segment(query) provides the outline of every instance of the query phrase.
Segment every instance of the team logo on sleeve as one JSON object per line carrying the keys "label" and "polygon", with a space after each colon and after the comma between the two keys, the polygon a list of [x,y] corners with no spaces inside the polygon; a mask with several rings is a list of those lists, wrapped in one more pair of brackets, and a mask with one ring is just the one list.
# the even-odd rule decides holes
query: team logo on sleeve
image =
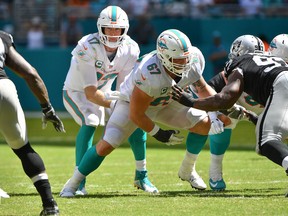
{"label": "team logo on sleeve", "polygon": [[140,80],[135,80],[135,84],[139,86],[143,84]]}
{"label": "team logo on sleeve", "polygon": [[85,56],[85,52],[83,50],[79,50],[77,53],[77,55],[81,58],[83,58]]}

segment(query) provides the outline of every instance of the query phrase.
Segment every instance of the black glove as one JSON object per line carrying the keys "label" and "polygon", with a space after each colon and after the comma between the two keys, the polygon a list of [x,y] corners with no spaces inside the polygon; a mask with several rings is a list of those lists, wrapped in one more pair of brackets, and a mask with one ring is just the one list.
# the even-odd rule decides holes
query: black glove
{"label": "black glove", "polygon": [[172,86],[172,99],[179,102],[181,104],[188,107],[193,107],[193,105],[196,100],[191,93],[188,93],[183,90],[180,86],[176,85]]}
{"label": "black glove", "polygon": [[178,134],[181,133],[177,130],[162,130],[160,127],[158,131],[153,137],[156,139],[161,142],[165,143],[167,145],[173,145],[180,144],[182,143],[184,138],[180,136],[174,136],[174,134]]}
{"label": "black glove", "polygon": [[250,120],[255,126],[257,123],[258,119],[258,115],[255,113],[249,110],[245,110],[245,114],[248,118],[249,122]]}
{"label": "black glove", "polygon": [[41,104],[43,114],[42,119],[42,127],[44,130],[47,126],[47,122],[49,121],[49,122],[53,123],[54,127],[55,128],[57,132],[66,132],[64,128],[64,126],[62,122],[58,116],[56,114],[54,109],[51,104]]}

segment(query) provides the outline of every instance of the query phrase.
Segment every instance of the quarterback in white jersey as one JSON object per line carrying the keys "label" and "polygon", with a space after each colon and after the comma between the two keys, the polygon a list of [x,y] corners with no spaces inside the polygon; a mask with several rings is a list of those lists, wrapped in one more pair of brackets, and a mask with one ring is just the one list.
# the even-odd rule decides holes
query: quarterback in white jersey
{"label": "quarterback in white jersey", "polygon": [[[95,98],[90,101],[86,99],[85,88],[92,86],[103,92],[109,92],[116,77],[117,78],[118,87],[126,75],[130,73],[140,53],[138,44],[127,35],[123,41],[121,46],[118,47],[118,51],[114,55],[113,61],[109,59],[109,53],[105,49],[104,44],[100,42],[99,33],[94,33],[83,37],[78,43],[78,45],[73,49],[71,63],[64,85],[64,104],[67,110],[71,113],[78,124],[80,125],[84,124],[94,126],[105,125],[105,109],[110,107],[110,103],[103,98],[105,100],[100,101]],[[72,100],[75,102],[80,110],[80,113],[75,112],[75,106],[71,104]]]}
{"label": "quarterback in white jersey", "polygon": [[[96,127],[100,126],[104,126],[111,112],[115,105],[116,101],[111,99],[118,91],[111,91],[112,85],[117,76],[116,90],[118,89],[125,76],[131,72],[138,57],[140,52],[138,44],[127,35],[129,24],[127,15],[120,7],[114,6],[109,6],[101,11],[97,22],[98,32],[87,35],[82,38],[72,52],[72,57],[70,67],[64,84],[63,93],[63,99],[65,107],[77,123],[81,126],[76,138],[76,168],[80,163],[82,158],[85,153],[92,145],[94,135]],[[129,139],[130,144],[133,151],[136,162],[136,169],[134,185],[139,188],[145,191],[158,191],[156,187],[152,185],[147,176],[146,163],[146,133],[139,129],[133,133],[133,138]],[[75,195],[87,195],[84,179]]]}
{"label": "quarterback in white jersey", "polygon": [[[185,34],[175,29],[171,29],[165,31],[160,34],[157,40],[157,52],[148,54],[139,60],[132,72],[126,77],[124,82],[120,85],[120,91],[122,95],[126,95],[127,101],[118,101],[114,110],[107,124],[103,139],[99,141],[95,148],[89,149],[84,156],[80,164],[62,190],[62,194],[74,194],[82,180],[94,170],[88,170],[84,168],[90,163],[98,163],[98,166],[93,169],[96,170],[103,161],[103,157],[108,155],[124,141],[138,127],[147,132],[159,141],[168,145],[179,144],[183,143],[183,137],[176,136],[179,131],[175,130],[163,130],[153,122],[159,122],[173,128],[187,129],[192,132],[200,136],[206,136],[210,129],[211,122],[215,125],[214,128],[218,133],[223,131],[223,124],[220,120],[215,118],[210,121],[206,112],[199,110],[186,107],[172,101],[169,93],[172,86],[176,83],[184,87],[192,83],[197,93],[201,97],[212,95],[216,93],[205,81],[202,75],[205,62],[202,53],[196,47],[192,47],[191,42]],[[185,172],[181,173],[180,178],[191,183],[191,172],[185,170]],[[205,143],[206,140],[200,140]],[[186,162],[189,163],[189,157]]]}

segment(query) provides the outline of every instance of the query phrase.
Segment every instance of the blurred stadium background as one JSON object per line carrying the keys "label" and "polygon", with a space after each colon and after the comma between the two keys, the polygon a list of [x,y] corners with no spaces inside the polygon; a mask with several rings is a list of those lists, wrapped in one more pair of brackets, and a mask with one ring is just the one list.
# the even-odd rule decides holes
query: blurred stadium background
{"label": "blurred stadium background", "polygon": [[[108,5],[118,5],[126,11],[130,20],[130,28],[128,34],[140,44],[141,54],[155,50],[155,40],[158,34],[169,28],[177,28],[189,36],[193,45],[199,47],[206,59],[206,68],[203,75],[207,79],[211,78],[213,73],[211,63],[208,59],[209,49],[212,43],[212,38],[215,32],[221,34],[222,41],[227,50],[234,39],[243,34],[264,35],[269,43],[275,35],[282,33],[288,33],[288,0],[192,0],[69,0],[0,0],[0,25],[1,29],[13,34],[17,50],[36,68],[47,85],[50,97],[55,109],[59,111],[65,111],[62,101],[62,88],[69,66],[71,57],[70,53],[76,44],[65,47],[61,46],[60,38],[62,26],[71,15],[80,23],[83,35],[97,31],[96,23],[99,12]],[[24,81],[8,71],[8,75],[16,84],[20,100],[25,111],[39,111],[39,105],[28,89]],[[44,47],[39,49],[28,49],[27,44],[27,34],[31,22],[36,16],[40,20],[43,28],[44,36]],[[144,31],[142,24],[143,17],[152,27],[154,33]],[[146,39],[138,39],[138,35],[143,35]],[[140,33],[136,28],[140,26]]]}

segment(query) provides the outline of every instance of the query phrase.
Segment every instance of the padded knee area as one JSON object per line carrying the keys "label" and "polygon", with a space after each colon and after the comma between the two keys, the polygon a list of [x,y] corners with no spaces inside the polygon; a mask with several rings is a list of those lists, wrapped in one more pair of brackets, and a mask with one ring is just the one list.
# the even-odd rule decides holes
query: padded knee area
{"label": "padded knee area", "polygon": [[19,149],[12,149],[21,161],[23,169],[26,174],[29,178],[31,178],[45,171],[45,167],[43,162],[40,156],[34,150],[31,146],[29,142],[28,143]]}
{"label": "padded knee area", "polygon": [[260,153],[264,156],[265,156],[272,161],[277,164],[281,166],[282,166],[282,162],[285,157],[288,156],[288,149],[287,145],[282,143],[281,141],[275,140],[270,140],[263,144],[260,148]]}

